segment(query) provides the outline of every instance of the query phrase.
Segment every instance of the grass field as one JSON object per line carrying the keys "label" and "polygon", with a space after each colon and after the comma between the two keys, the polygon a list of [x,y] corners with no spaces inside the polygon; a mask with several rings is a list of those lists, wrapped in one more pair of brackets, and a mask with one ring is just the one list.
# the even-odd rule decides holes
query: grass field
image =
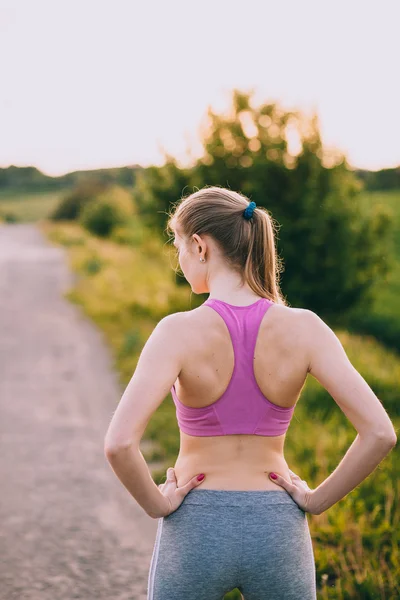
{"label": "grass field", "polygon": [[31,192],[18,192],[0,191],[0,218],[5,218],[5,216],[15,217],[16,221],[27,222],[32,222],[47,218],[51,212],[57,205],[64,192],[57,191]]}
{"label": "grass field", "polygon": [[379,204],[383,204],[391,209],[393,217],[393,244],[396,261],[394,268],[387,280],[387,284],[380,289],[380,300],[374,310],[377,315],[392,316],[396,316],[400,321],[400,309],[399,305],[400,291],[400,190],[383,192],[364,192],[362,195],[362,200],[368,208]]}

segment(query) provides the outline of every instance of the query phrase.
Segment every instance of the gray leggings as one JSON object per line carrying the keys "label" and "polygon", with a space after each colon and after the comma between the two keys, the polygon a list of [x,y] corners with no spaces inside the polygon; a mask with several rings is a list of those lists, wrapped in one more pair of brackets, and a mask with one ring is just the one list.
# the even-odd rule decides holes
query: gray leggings
{"label": "gray leggings", "polygon": [[247,491],[210,490],[196,487],[189,492],[178,509],[166,517],[158,518],[158,526],[148,579],[148,600],[222,600],[224,595],[235,588],[239,589],[245,600],[316,600],[316,583],[313,547],[306,514],[285,490]]}

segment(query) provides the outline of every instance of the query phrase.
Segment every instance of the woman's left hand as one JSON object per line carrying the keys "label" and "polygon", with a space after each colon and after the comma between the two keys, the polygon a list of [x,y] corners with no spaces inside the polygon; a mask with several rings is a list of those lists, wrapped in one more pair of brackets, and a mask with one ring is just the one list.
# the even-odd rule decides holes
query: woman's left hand
{"label": "woman's left hand", "polygon": [[[313,506],[312,498],[313,490],[310,489],[306,481],[302,480],[299,476],[289,469],[289,471],[291,478],[291,482],[289,482],[280,475],[276,473],[270,473],[269,476],[272,481],[284,488],[303,511],[313,514],[319,514],[317,510]],[[276,474],[276,478],[271,476]]]}
{"label": "woman's left hand", "polygon": [[[188,492],[202,483],[205,477],[203,474],[198,475],[191,478],[188,483],[180,487],[177,487],[177,482],[174,467],[167,468],[167,479],[164,483],[157,485],[165,498],[165,508],[162,514],[158,516],[163,517],[167,516],[176,510],[180,506]],[[200,479],[196,479],[202,475],[204,476]]]}

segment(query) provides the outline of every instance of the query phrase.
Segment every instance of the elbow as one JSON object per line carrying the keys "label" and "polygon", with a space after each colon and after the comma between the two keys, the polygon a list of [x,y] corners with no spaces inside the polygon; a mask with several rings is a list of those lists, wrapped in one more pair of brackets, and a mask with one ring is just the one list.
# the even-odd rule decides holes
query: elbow
{"label": "elbow", "polygon": [[104,441],[104,453],[107,459],[110,461],[117,456],[129,450],[134,446],[134,442],[129,440],[124,442],[120,441],[113,440],[106,438]]}
{"label": "elbow", "polygon": [[108,461],[111,462],[112,459],[115,458],[116,455],[118,451],[116,446],[114,446],[108,443],[105,443],[104,446],[104,454]]}
{"label": "elbow", "polygon": [[374,437],[379,445],[387,447],[390,450],[396,445],[397,441],[397,436],[394,429],[389,431],[382,431],[374,432]]}
{"label": "elbow", "polygon": [[390,448],[393,448],[397,443],[397,436],[395,432],[394,430],[389,438]]}

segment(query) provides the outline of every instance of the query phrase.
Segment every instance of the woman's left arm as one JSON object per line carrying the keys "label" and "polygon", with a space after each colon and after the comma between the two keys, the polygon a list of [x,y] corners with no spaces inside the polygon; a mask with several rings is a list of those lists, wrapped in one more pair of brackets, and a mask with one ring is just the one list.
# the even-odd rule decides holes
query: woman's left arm
{"label": "woman's left arm", "polygon": [[151,417],[170,391],[181,370],[184,349],[185,313],[177,313],[164,317],[157,325],[148,339],[141,353],[134,373],[120,400],[107,431],[104,442],[104,452],[113,470],[122,483],[148,515],[155,518],[168,513],[169,502],[153,480],[144,458],[139,448],[141,438]]}

